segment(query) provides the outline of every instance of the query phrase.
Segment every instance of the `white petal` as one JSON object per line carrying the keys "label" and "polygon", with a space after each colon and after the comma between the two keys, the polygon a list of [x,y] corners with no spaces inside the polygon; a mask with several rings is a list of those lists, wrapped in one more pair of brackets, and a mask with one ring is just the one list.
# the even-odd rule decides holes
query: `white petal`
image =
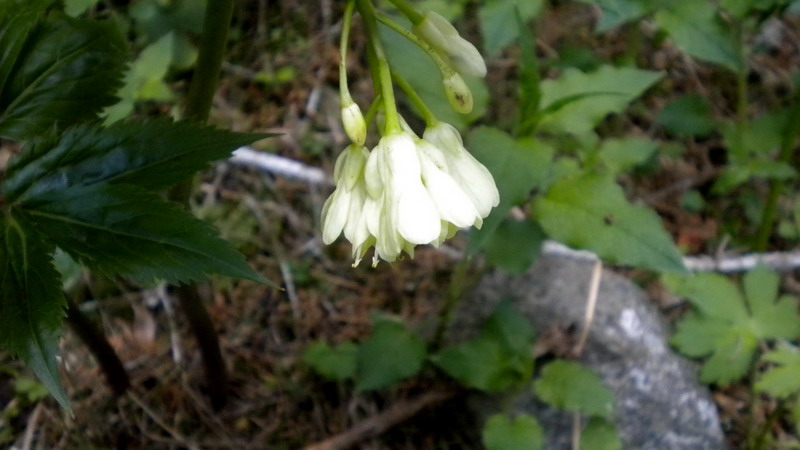
{"label": "white petal", "polygon": [[473,225],[480,217],[471,199],[449,174],[437,168],[433,162],[421,155],[423,171],[423,179],[442,220],[448,221],[458,227],[463,228]]}
{"label": "white petal", "polygon": [[322,223],[323,241],[326,245],[332,243],[340,235],[348,217],[349,203],[349,199],[342,188],[337,188],[331,196],[326,201],[323,207],[322,216]]}
{"label": "white petal", "polygon": [[441,230],[440,215],[432,199],[421,183],[417,182],[407,186],[397,200],[397,229],[400,235],[409,242],[416,244],[428,244],[437,238]]}

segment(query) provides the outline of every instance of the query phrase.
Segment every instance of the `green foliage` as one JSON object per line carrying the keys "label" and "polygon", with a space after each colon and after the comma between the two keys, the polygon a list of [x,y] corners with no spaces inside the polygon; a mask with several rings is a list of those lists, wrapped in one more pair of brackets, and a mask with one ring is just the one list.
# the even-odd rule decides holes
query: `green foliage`
{"label": "green foliage", "polygon": [[692,94],[688,94],[667,105],[661,112],[655,122],[672,135],[680,137],[706,137],[716,130],[716,123],[711,114],[711,107],[706,99],[698,95]]}
{"label": "green foliage", "polygon": [[356,382],[356,391],[363,391],[376,390],[388,387],[419,372],[426,357],[426,347],[424,341],[418,336],[409,331],[402,323],[387,319],[381,319],[375,325],[372,335],[364,342],[359,345],[357,359]]}
{"label": "green foliage", "polygon": [[624,67],[615,67],[606,65],[593,72],[585,73],[573,68],[565,70],[559,79],[542,81],[541,115],[539,130],[546,132],[580,135],[590,132],[595,126],[609,114],[622,112],[629,104],[655,83],[663,77],[662,73]]}
{"label": "green foliage", "polygon": [[354,377],[356,372],[358,352],[358,348],[353,342],[345,342],[336,347],[332,347],[323,342],[315,342],[310,345],[303,354],[303,361],[307,364],[316,372],[329,380],[340,382]]}
{"label": "green foliage", "polygon": [[533,368],[532,350],[534,335],[529,323],[514,310],[510,302],[506,301],[500,304],[484,327],[481,333],[476,339],[447,348],[431,358],[438,367],[464,385],[469,387],[487,392],[499,392],[530,380]]}
{"label": "green foliage", "polygon": [[624,173],[632,170],[642,165],[652,158],[659,148],[659,144],[651,139],[640,137],[628,137],[617,139],[613,138],[602,141],[599,148],[600,158],[608,169],[613,173]]}
{"label": "green foliage", "polygon": [[596,32],[600,33],[608,31],[618,26],[638,18],[648,12],[651,6],[652,0],[579,0],[583,2],[596,5],[600,8],[601,16],[596,26]]}
{"label": "green foliage", "polygon": [[714,5],[711,1],[679,0],[674,2],[668,2],[666,7],[660,10],[655,17],[657,23],[668,32],[678,48],[684,52],[696,58],[720,65],[736,73],[745,70],[745,63],[739,51],[736,39],[729,26],[722,22]]}
{"label": "green foliage", "polygon": [[775,350],[767,353],[762,356],[762,361],[777,365],[765,372],[755,385],[755,389],[760,392],[765,392],[777,398],[787,398],[800,392],[800,349],[793,345],[785,344],[780,346]]}
{"label": "green foliage", "polygon": [[62,292],[58,274],[52,264],[50,255],[54,249],[43,242],[43,238],[12,220],[0,220],[0,325],[0,345],[21,357],[64,408],[69,409],[69,400],[61,385],[56,359],[62,319],[66,303]]}
{"label": "green foliage", "polygon": [[543,0],[483,0],[482,5],[478,12],[486,55],[490,58],[495,56],[520,36],[520,28],[513,26],[516,21],[517,10],[523,23],[530,21],[538,15],[542,9]]}
{"label": "green foliage", "polygon": [[627,201],[621,188],[606,176],[586,175],[581,177],[562,180],[550,189],[548,193],[534,201],[535,216],[548,235],[572,247],[589,249],[597,253],[600,257],[614,262],[666,272],[684,272],[682,258],[668,234],[664,230],[657,215],[649,209],[632,205]]}
{"label": "green foliage", "polygon": [[564,360],[556,360],[544,367],[540,377],[534,384],[534,390],[540,400],[558,409],[583,413],[595,417],[610,419],[614,409],[614,397],[610,390],[604,386],[601,379],[595,374],[578,363]]}
{"label": "green foliage", "polygon": [[765,268],[759,268],[746,274],[743,280],[743,292],[732,282],[723,276],[715,274],[700,274],[689,277],[665,276],[664,282],[672,292],[688,299],[697,310],[686,315],[677,325],[677,331],[672,342],[682,353],[695,358],[708,358],[702,368],[701,379],[705,382],[725,385],[741,379],[751,367],[759,342],[774,339],[793,339],[800,336],[800,316],[798,312],[796,299],[788,296],[778,297],[779,279],[777,275]]}
{"label": "green foliage", "polygon": [[622,450],[623,446],[617,429],[613,424],[606,420],[598,417],[593,417],[586,426],[581,434],[580,448],[583,450]]}
{"label": "green foliage", "polygon": [[63,128],[95,117],[100,110],[114,101],[113,92],[121,77],[127,52],[126,42],[113,24],[71,18],[55,11],[46,16],[42,2],[35,2],[14,8],[16,1],[2,0],[0,11],[4,19],[0,26],[0,96],[0,137],[16,140],[29,139],[58,126]]}
{"label": "green foliage", "polygon": [[539,257],[546,236],[538,224],[530,220],[517,220],[510,218],[505,218],[485,242],[484,250],[488,261],[494,265],[515,274],[521,274],[528,270]]}
{"label": "green foliage", "polygon": [[531,416],[522,414],[513,417],[506,414],[497,414],[490,417],[483,429],[482,441],[484,446],[487,450],[537,450],[543,448],[544,442],[544,432],[541,426],[535,418]]}
{"label": "green foliage", "polygon": [[490,170],[494,177],[500,194],[501,202],[484,221],[482,229],[474,233],[470,246],[474,250],[481,248],[500,224],[513,206],[521,204],[526,201],[534,188],[541,187],[546,180],[550,163],[554,152],[550,146],[543,142],[529,138],[515,139],[499,129],[483,127],[474,130],[467,136],[467,145],[473,155]]}

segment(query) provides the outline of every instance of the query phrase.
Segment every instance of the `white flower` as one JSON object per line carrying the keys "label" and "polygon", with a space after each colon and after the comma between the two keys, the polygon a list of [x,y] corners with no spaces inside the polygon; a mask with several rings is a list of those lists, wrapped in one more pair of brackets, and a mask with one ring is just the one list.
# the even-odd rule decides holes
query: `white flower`
{"label": "white flower", "polygon": [[482,223],[482,219],[471,199],[458,184],[449,172],[448,165],[442,150],[427,141],[421,139],[416,142],[421,164],[423,181],[435,204],[442,221],[448,222],[458,228],[465,228]]}
{"label": "white flower", "polygon": [[448,172],[471,200],[481,218],[485,218],[490,213],[491,209],[499,204],[499,194],[491,173],[464,148],[460,134],[453,126],[442,122],[426,129],[423,135],[424,139],[432,144],[442,151],[448,168]]}
{"label": "white flower", "polygon": [[321,216],[323,236],[323,242],[330,244],[344,231],[348,240],[355,243],[356,237],[359,233],[358,227],[364,204],[367,198],[366,187],[364,180],[364,169],[368,155],[367,149],[362,146],[351,145],[346,148],[337,159],[334,171],[334,180],[337,186],[334,192],[326,201],[323,207]]}
{"label": "white flower", "polygon": [[487,70],[483,58],[475,46],[460,36],[458,32],[449,21],[435,12],[427,11],[421,22],[414,27],[415,33],[435,50],[445,57],[459,73],[477,77],[485,77]]}

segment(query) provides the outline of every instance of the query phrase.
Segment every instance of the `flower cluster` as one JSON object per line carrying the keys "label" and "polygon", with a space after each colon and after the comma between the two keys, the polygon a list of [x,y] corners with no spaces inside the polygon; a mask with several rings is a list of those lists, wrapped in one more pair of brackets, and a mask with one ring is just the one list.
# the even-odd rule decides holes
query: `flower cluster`
{"label": "flower cluster", "polygon": [[322,215],[323,240],[327,244],[331,243],[344,231],[345,237],[353,244],[353,256],[357,265],[370,247],[375,246],[373,266],[381,259],[394,262],[403,251],[412,256],[416,245],[431,244],[437,246],[459,229],[472,226],[481,227],[482,221],[499,202],[499,195],[490,172],[464,148],[460,135],[453,126],[441,122],[426,130],[421,139],[407,130],[383,137],[373,151],[368,153],[364,147],[349,146],[338,158],[334,173],[337,188],[324,205]]}
{"label": "flower cluster", "polygon": [[[391,0],[412,22],[413,30],[409,31],[386,16],[378,14],[371,0],[349,0],[345,10],[341,47],[340,92],[342,120],[346,134],[352,142],[337,159],[334,171],[335,190],[325,203],[322,212],[322,233],[324,242],[329,245],[342,234],[352,243],[355,266],[359,263],[369,248],[374,247],[373,266],[380,260],[394,261],[404,252],[412,256],[416,245],[430,244],[437,246],[463,228],[480,227],[492,208],[499,204],[499,194],[490,172],[465,149],[460,135],[454,127],[438,120],[411,86],[390,68],[378,36],[377,25],[379,20],[407,38],[428,54],[440,71],[445,93],[452,107],[458,112],[469,113],[473,107],[472,94],[461,75],[485,77],[486,66],[478,50],[461,36],[446,19],[432,12],[421,14],[404,0]],[[378,96],[366,119],[350,95],[347,85],[346,59],[347,41],[352,16],[356,7],[361,15],[373,57],[369,59]],[[394,82],[401,86],[426,121],[427,127],[421,138],[416,135],[397,112],[393,89]],[[379,143],[370,152],[365,146],[368,126],[376,112],[382,112],[385,119]]]}

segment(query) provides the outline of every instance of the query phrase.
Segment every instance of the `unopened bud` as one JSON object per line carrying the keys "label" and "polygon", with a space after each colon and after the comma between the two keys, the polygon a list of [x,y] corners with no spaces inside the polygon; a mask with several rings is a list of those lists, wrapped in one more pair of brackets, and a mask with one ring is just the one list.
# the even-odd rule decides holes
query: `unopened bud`
{"label": "unopened bud", "polygon": [[480,53],[474,45],[460,36],[458,32],[448,20],[433,11],[428,11],[421,22],[413,28],[416,34],[434,49],[445,57],[455,70],[464,75],[479,77],[485,77],[487,70],[486,65]]}
{"label": "unopened bud", "polygon": [[467,114],[471,112],[473,108],[473,97],[471,91],[461,76],[457,73],[453,72],[453,73],[446,75],[443,80],[444,89],[448,100],[453,108],[458,112],[462,114]]}
{"label": "unopened bud", "polygon": [[351,100],[348,104],[344,104],[341,110],[342,121],[346,134],[353,143],[359,146],[363,146],[365,142],[367,129],[364,117],[358,105]]}

